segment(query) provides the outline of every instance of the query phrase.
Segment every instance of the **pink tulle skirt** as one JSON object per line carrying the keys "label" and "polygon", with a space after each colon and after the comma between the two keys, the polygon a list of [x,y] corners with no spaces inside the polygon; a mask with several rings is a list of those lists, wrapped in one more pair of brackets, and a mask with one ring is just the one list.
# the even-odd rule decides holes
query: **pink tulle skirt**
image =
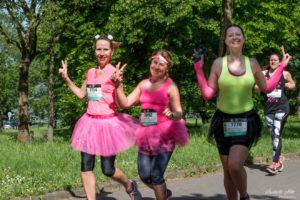
{"label": "pink tulle skirt", "polygon": [[168,152],[173,151],[176,145],[183,146],[188,143],[188,130],[185,125],[185,120],[172,121],[174,120],[167,120],[158,124],[149,126],[145,126],[139,125],[136,132],[136,144],[138,147],[139,152],[150,155],[156,155],[163,152]]}
{"label": "pink tulle skirt", "polygon": [[77,122],[73,131],[71,142],[73,149],[90,154],[95,155],[109,156],[114,155],[129,148],[134,144],[135,140],[135,132],[138,125],[138,120],[130,116],[130,115],[118,113],[113,115],[107,116],[95,116],[85,113]]}

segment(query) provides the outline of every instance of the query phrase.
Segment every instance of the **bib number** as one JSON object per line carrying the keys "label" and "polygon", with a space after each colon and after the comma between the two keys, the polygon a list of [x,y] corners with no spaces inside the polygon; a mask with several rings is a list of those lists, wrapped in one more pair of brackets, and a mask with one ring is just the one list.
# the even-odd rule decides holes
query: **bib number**
{"label": "bib number", "polygon": [[227,137],[241,136],[246,135],[247,131],[247,119],[245,118],[231,118],[233,119],[224,120],[223,124],[224,132],[224,136]]}
{"label": "bib number", "polygon": [[145,126],[149,126],[157,124],[157,112],[155,110],[151,109],[143,109],[141,113],[140,120],[144,127]]}
{"label": "bib number", "polygon": [[282,90],[280,89],[274,89],[272,92],[267,94],[267,97],[277,98],[281,98],[282,94]]}
{"label": "bib number", "polygon": [[93,84],[88,84],[86,90],[87,88],[87,96],[88,100],[101,100],[102,98],[102,94],[101,85],[99,84],[91,85]]}

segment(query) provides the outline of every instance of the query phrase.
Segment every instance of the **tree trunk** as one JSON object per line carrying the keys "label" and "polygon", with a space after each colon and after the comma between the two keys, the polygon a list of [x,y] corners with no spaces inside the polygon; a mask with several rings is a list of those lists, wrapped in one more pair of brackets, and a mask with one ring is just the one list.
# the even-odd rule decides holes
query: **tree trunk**
{"label": "tree trunk", "polygon": [[49,69],[48,88],[48,103],[49,101],[48,110],[48,141],[51,142],[53,141],[53,132],[55,125],[55,109],[54,104],[55,98],[53,89],[54,83],[54,74],[53,76],[54,70],[55,55],[54,52],[54,45],[53,45],[50,50],[50,60]]}
{"label": "tree trunk", "polygon": [[225,42],[225,31],[226,27],[232,23],[233,8],[233,4],[232,0],[222,0],[222,13],[220,23],[220,33],[219,50],[219,56],[223,56],[225,47],[224,40]]}
{"label": "tree trunk", "polygon": [[26,142],[31,140],[30,133],[29,135],[28,118],[28,81],[29,67],[31,60],[26,57],[21,60],[21,63],[19,69],[19,89],[18,87],[19,95],[19,117],[18,136],[18,140],[21,142]]}
{"label": "tree trunk", "polygon": [[300,91],[297,98],[298,102],[298,109],[297,110],[298,116],[300,119]]}

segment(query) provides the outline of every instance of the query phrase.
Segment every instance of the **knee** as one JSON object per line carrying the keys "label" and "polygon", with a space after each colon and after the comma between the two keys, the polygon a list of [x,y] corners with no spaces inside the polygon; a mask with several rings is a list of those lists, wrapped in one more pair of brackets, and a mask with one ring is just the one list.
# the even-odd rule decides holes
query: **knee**
{"label": "knee", "polygon": [[94,176],[94,175],[93,171],[82,171],[81,173],[81,177],[84,179],[89,177]]}
{"label": "knee", "polygon": [[105,176],[110,177],[112,177],[113,176],[115,172],[115,168],[111,167],[102,167],[102,172]]}
{"label": "knee", "polygon": [[160,185],[164,183],[165,181],[163,176],[157,175],[155,177],[155,174],[152,178],[152,181],[153,185]]}
{"label": "knee", "polygon": [[228,170],[230,175],[234,175],[240,172],[243,168],[244,167],[239,165],[241,164],[237,163],[230,163],[228,166]]}
{"label": "knee", "polygon": [[147,174],[139,172],[139,176],[142,182],[146,184],[146,185],[151,184],[152,184],[152,182],[150,174]]}
{"label": "knee", "polygon": [[89,173],[87,172],[92,172],[94,168],[94,162],[93,161],[90,161],[86,162],[82,162],[81,165],[81,171],[82,173],[86,172]]}

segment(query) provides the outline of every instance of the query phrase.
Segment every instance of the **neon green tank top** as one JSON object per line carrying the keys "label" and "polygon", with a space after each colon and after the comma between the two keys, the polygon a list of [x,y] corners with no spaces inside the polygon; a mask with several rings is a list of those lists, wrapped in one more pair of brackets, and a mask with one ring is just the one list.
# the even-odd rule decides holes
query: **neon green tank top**
{"label": "neon green tank top", "polygon": [[250,60],[248,57],[245,57],[245,64],[246,68],[244,74],[240,76],[236,76],[230,73],[227,64],[227,56],[224,56],[222,62],[222,70],[218,82],[219,87],[219,91],[217,101],[217,108],[225,113],[232,114],[237,114],[249,111],[254,107],[252,96],[253,89],[254,83],[254,77],[251,69]]}

